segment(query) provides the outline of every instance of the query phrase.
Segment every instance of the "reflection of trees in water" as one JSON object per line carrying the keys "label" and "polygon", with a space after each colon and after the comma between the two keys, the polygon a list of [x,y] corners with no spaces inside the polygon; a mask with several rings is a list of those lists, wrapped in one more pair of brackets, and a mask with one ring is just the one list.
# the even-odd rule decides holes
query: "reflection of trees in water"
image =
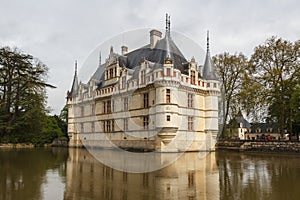
{"label": "reflection of trees in water", "polygon": [[216,152],[216,159],[219,167],[220,191],[220,199],[275,199],[286,199],[299,198],[300,192],[296,183],[299,181],[300,175],[300,164],[298,156],[279,155],[271,154],[259,155],[230,152]]}
{"label": "reflection of trees in water", "polygon": [[60,175],[65,176],[65,172],[63,168],[59,167],[66,161],[68,155],[67,149],[47,149],[41,148],[39,149],[20,149],[4,150],[0,150],[0,199],[23,199],[21,200],[41,199],[41,186],[44,180],[47,170],[52,169],[56,169],[58,168]]}

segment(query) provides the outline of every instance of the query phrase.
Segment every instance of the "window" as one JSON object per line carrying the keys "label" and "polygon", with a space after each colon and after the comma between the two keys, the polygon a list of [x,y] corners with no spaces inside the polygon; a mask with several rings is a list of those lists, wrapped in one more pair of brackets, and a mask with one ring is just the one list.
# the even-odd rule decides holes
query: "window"
{"label": "window", "polygon": [[215,88],[217,88],[217,83],[214,83],[213,86]]}
{"label": "window", "polygon": [[121,89],[124,89],[126,85],[126,77],[124,75],[122,78],[122,82],[121,85],[122,83]]}
{"label": "window", "polygon": [[169,115],[167,115],[166,119],[167,121],[171,121],[171,116]]}
{"label": "window", "polygon": [[144,116],[143,119],[143,127],[144,129],[148,129],[149,123],[149,116]]}
{"label": "window", "polygon": [[196,80],[195,71],[191,71],[191,78],[190,76],[191,80],[190,79],[191,83],[192,84],[196,84]]}
{"label": "window", "polygon": [[176,72],[173,72],[173,77],[176,77],[177,76]]}
{"label": "window", "polygon": [[109,79],[113,78],[113,69],[109,69]]}
{"label": "window", "polygon": [[125,129],[122,131],[127,131],[128,129],[128,118],[125,118],[124,121],[124,125],[123,129]]}
{"label": "window", "polygon": [[170,95],[170,89],[166,89],[166,103],[170,103],[171,102]]}
{"label": "window", "polygon": [[95,131],[95,122],[91,122],[91,132],[94,133]]}
{"label": "window", "polygon": [[107,120],[106,123],[106,131],[104,132],[110,132],[111,127],[110,122],[110,120]]}
{"label": "window", "polygon": [[141,84],[145,84],[145,80],[146,76],[145,71],[144,69],[142,72],[141,70]]}
{"label": "window", "polygon": [[144,107],[144,108],[148,108],[149,106],[149,94],[148,93],[144,93],[143,96],[143,101],[144,105],[143,103]]}
{"label": "window", "polygon": [[195,128],[193,127],[194,125],[193,121],[194,121],[193,117],[188,117],[188,130],[191,131]]}
{"label": "window", "polygon": [[114,106],[114,102],[113,101],[113,105],[111,103],[111,100],[107,100],[109,101],[104,101],[103,104],[103,113],[111,113],[112,109],[112,106],[113,106]]}
{"label": "window", "polygon": [[114,127],[115,123],[114,120],[111,120],[111,132],[114,132],[115,130],[115,125]]}
{"label": "window", "polygon": [[128,97],[125,97],[123,100],[124,111],[128,111]]}
{"label": "window", "polygon": [[115,125],[114,120],[106,120],[104,121],[103,122],[103,126],[104,132],[114,132],[115,128],[114,130],[114,123]]}
{"label": "window", "polygon": [[167,68],[167,72],[166,76],[171,76],[171,69],[169,68]]}
{"label": "window", "polygon": [[106,113],[107,112],[106,107],[106,102],[103,102],[103,113]]}
{"label": "window", "polygon": [[91,106],[91,115],[95,115],[95,105],[93,103]]}
{"label": "window", "polygon": [[191,93],[188,93],[188,108],[192,108],[193,106],[193,96],[195,96]]}
{"label": "window", "polygon": [[210,83],[207,83],[207,87],[210,87]]}

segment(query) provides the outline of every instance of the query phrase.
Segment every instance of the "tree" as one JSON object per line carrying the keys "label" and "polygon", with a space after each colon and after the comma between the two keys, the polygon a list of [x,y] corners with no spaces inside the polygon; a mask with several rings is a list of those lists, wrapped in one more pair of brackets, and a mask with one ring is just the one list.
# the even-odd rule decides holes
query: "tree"
{"label": "tree", "polygon": [[34,137],[33,136],[42,132],[43,127],[46,116],[45,101],[46,103],[46,87],[55,88],[46,82],[48,68],[39,60],[28,54],[23,53],[18,48],[12,49],[8,47],[4,47],[0,49],[0,136],[4,137],[9,142],[27,142]]}
{"label": "tree", "polygon": [[299,61],[299,53],[300,47],[298,43],[292,43],[286,40],[272,36],[271,38],[267,39],[265,43],[256,47],[254,53],[251,57],[250,62],[251,69],[251,74],[249,74],[249,82],[252,84],[244,84],[250,87],[248,94],[250,101],[255,102],[257,106],[264,107],[265,115],[267,121],[279,123],[279,130],[282,135],[287,128],[291,134],[292,132],[292,123],[293,119],[291,104],[289,102],[294,91],[295,86],[299,77],[300,68]]}
{"label": "tree", "polygon": [[244,76],[247,74],[248,62],[247,58],[242,53],[238,54],[231,55],[227,52],[214,56],[213,59],[218,75],[220,78],[222,83],[222,87],[224,94],[224,110],[223,123],[224,127],[222,136],[226,131],[225,127],[229,120],[235,117],[241,107],[240,106],[239,97],[241,90],[242,85]]}

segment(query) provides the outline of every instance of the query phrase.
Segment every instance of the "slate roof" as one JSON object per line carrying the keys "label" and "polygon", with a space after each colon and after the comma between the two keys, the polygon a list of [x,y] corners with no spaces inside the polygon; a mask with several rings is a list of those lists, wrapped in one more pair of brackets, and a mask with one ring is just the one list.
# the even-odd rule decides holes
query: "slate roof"
{"label": "slate roof", "polygon": [[[167,57],[171,58],[175,68],[180,70],[182,74],[188,74],[188,69],[189,63],[177,46],[170,35],[166,33],[164,38],[158,40],[154,48],[152,50],[149,44],[137,49],[127,53],[123,56],[113,52],[113,48],[111,48],[110,53],[109,61],[99,66],[95,72],[92,76],[90,80],[94,81],[98,84],[98,88],[105,86],[104,76],[105,68],[108,62],[114,59],[117,59],[120,66],[125,67],[129,70],[132,75],[132,79],[136,79],[138,77],[138,73],[141,60],[144,59],[149,63],[149,65],[152,70],[163,67],[164,62]],[[209,80],[219,80],[215,74],[214,66],[210,57],[209,49],[208,47],[207,51],[205,63],[203,67],[203,74],[202,78]],[[201,75],[199,72],[199,78]]]}
{"label": "slate roof", "polygon": [[256,133],[256,130],[259,129],[261,130],[261,133],[268,133],[268,129],[270,129],[271,127],[272,131],[270,132],[275,133],[279,133],[279,128],[278,124],[274,123],[254,123],[252,124],[251,125],[251,133]]}
{"label": "slate roof", "polygon": [[209,32],[207,32],[207,50],[205,62],[203,69],[203,78],[207,80],[218,80],[218,78],[216,74],[215,68],[210,55],[209,44]]}

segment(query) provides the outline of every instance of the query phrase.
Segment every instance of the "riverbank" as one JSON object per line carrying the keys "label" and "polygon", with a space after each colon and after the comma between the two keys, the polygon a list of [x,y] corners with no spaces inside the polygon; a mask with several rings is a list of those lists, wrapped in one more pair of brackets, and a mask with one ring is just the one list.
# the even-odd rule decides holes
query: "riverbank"
{"label": "riverbank", "polygon": [[0,149],[3,148],[18,148],[16,149],[23,148],[27,148],[44,147],[68,147],[68,143],[67,141],[55,140],[50,144],[44,144],[40,146],[38,144],[38,146],[31,143],[0,143]]}
{"label": "riverbank", "polygon": [[30,144],[24,143],[15,143],[17,144],[11,143],[0,143],[0,148],[34,148],[35,146],[33,144],[29,143]]}
{"label": "riverbank", "polygon": [[271,152],[278,153],[276,152],[295,153],[300,153],[300,142],[298,141],[259,141],[239,140],[219,140],[216,145],[216,150],[230,150],[244,152]]}

